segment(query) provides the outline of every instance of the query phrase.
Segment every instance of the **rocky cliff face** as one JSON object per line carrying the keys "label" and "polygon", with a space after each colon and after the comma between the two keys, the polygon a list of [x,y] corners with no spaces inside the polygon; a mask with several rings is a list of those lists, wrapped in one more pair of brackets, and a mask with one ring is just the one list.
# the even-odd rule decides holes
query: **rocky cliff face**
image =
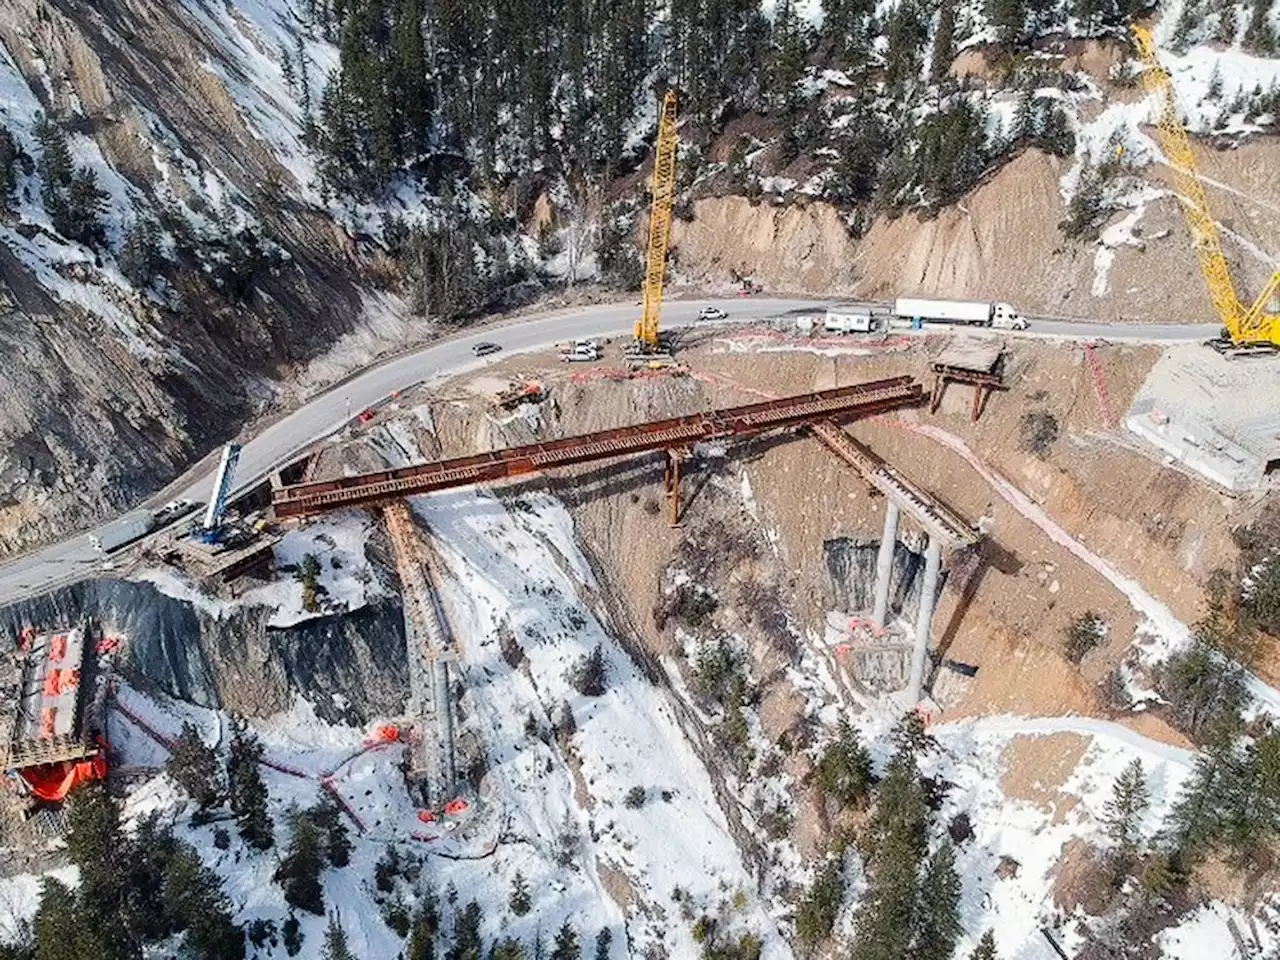
{"label": "rocky cliff face", "polygon": [[349,614],[306,620],[290,628],[267,628],[270,610],[264,607],[239,608],[222,617],[160,593],[153,584],[93,579],[0,610],[0,632],[14,634],[26,625],[52,628],[91,619],[105,632],[127,637],[118,669],[131,682],[205,707],[222,708],[250,717],[265,717],[288,709],[297,694],[309,699],[322,720],[358,724],[402,712],[409,687],[402,611],[398,598],[381,599]]}
{"label": "rocky cliff face", "polygon": [[[41,205],[39,168],[21,176],[12,211],[0,217],[0,396],[0,553],[67,532],[137,502],[271,403],[279,379],[358,322],[363,308],[351,244],[323,211],[297,200],[302,188],[228,93],[240,81],[212,34],[199,20],[200,4],[5,0],[0,5],[0,86],[6,93],[0,120],[34,161],[41,156],[34,130],[38,111],[63,125],[75,163],[91,169],[110,198],[104,207],[105,242],[95,250],[66,240],[52,229]],[[159,225],[162,253],[151,283],[140,286],[121,275],[125,237],[142,218]]]}

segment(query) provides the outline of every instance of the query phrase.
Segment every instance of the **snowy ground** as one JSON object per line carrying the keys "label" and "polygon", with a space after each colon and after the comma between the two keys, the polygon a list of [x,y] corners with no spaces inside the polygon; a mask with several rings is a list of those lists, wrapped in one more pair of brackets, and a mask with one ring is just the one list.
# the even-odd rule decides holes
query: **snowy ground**
{"label": "snowy ground", "polygon": [[[277,628],[289,627],[309,618],[358,609],[386,592],[367,556],[366,545],[376,520],[365,511],[345,511],[311,521],[304,527],[288,530],[275,548],[276,580],[246,592],[232,602],[207,595],[169,567],[153,567],[130,574],[130,580],[152,583],[164,595],[192,604],[208,615],[219,619],[242,607],[265,606],[274,610],[266,626]],[[317,584],[321,589],[318,609],[308,611],[304,606],[303,585],[294,573],[308,554],[315,556],[321,566]]]}

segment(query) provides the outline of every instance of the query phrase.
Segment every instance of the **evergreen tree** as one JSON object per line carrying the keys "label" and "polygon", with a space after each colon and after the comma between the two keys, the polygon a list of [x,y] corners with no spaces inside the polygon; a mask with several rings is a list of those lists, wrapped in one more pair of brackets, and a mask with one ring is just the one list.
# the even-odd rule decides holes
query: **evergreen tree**
{"label": "evergreen tree", "polygon": [[483,944],[481,933],[482,912],[477,902],[473,900],[454,918],[453,943],[446,955],[446,960],[482,960]]}
{"label": "evergreen tree", "polygon": [[318,804],[306,813],[321,833],[321,843],[330,864],[338,868],[345,867],[350,861],[351,843],[347,826],[342,812],[332,798],[326,792]]}
{"label": "evergreen tree", "polygon": [[102,246],[105,242],[105,231],[100,218],[108,195],[99,189],[96,174],[90,168],[74,166],[65,132],[46,115],[39,114],[34,128],[42,150],[38,169],[42,180],[42,201],[55,230],[68,239],[89,245]]}
{"label": "evergreen tree", "polygon": [[233,720],[233,734],[229,752],[227,776],[232,810],[236,814],[240,835],[250,845],[259,850],[269,849],[274,842],[273,827],[267,808],[268,794],[258,766],[263,754],[262,745],[242,720]]}
{"label": "evergreen tree", "polygon": [[888,45],[885,52],[885,80],[888,88],[896,99],[905,99],[920,76],[923,48],[928,34],[924,11],[916,0],[903,0],[890,12],[886,32]]}
{"label": "evergreen tree", "polygon": [[[216,752],[204,743],[195,727],[189,723],[185,723],[166,763],[166,772],[197,804],[201,810],[207,810],[221,802],[222,796],[218,758]],[[122,267],[128,277],[128,269],[124,267],[124,258],[122,254]],[[139,229],[139,224],[130,233],[131,238]],[[136,285],[142,286],[150,280],[144,281]],[[129,246],[126,242],[126,252]]]}
{"label": "evergreen tree", "polygon": [[435,960],[435,941],[439,926],[434,897],[428,895],[415,911],[412,918],[406,953],[406,960]]}
{"label": "evergreen tree", "polygon": [[858,802],[866,796],[871,784],[872,772],[870,755],[860,741],[856,730],[843,718],[839,725],[837,737],[824,749],[816,768],[817,784],[824,795],[834,800],[842,807]]}
{"label": "evergreen tree", "polygon": [[611,929],[606,927],[601,929],[598,933],[596,938],[595,945],[594,960],[609,960],[610,956],[612,939],[612,933]]}
{"label": "evergreen tree", "polygon": [[[159,229],[155,222],[146,217],[139,217],[127,233],[120,255],[120,267],[123,274],[135,287],[143,288],[149,285],[159,270],[162,260]],[[203,809],[218,803],[218,797],[209,798],[208,794],[202,794],[209,803],[204,803],[201,797],[191,792],[187,785],[180,783]],[[187,744],[185,748],[189,750],[197,746],[204,747],[197,736],[195,741]],[[211,773],[210,784],[216,783],[216,767]],[[209,762],[217,764],[210,749]]]}
{"label": "evergreen tree", "polygon": [[291,911],[282,926],[282,938],[286,953],[290,957],[296,956],[300,953],[304,937],[297,916]]}
{"label": "evergreen tree", "polygon": [[304,813],[294,812],[291,818],[291,837],[285,854],[273,875],[273,880],[281,885],[285,899],[291,906],[318,915],[324,915],[323,889],[319,879],[320,873],[323,868],[323,845],[319,828],[313,818]]}
{"label": "evergreen tree", "polygon": [[1242,723],[1241,716],[1250,699],[1243,668],[1225,658],[1198,638],[1191,646],[1170,656],[1157,675],[1158,688],[1170,703],[1173,723],[1199,743],[1224,742],[1232,738]]}
{"label": "evergreen tree", "polygon": [[328,923],[325,934],[325,940],[321,956],[323,960],[356,960],[348,944],[347,935],[336,910],[329,913]]}
{"label": "evergreen tree", "polygon": [[1117,873],[1122,878],[1140,853],[1141,837],[1141,825],[1149,803],[1144,769],[1140,760],[1135,758],[1122,772],[1114,784],[1112,797],[1105,803],[1102,818],[1108,836],[1115,846],[1115,852]]}
{"label": "evergreen tree", "polygon": [[570,671],[569,678],[570,683],[581,695],[596,697],[603,695],[606,689],[608,676],[602,646],[598,643],[590,653],[580,658]]}
{"label": "evergreen tree", "polygon": [[843,899],[845,887],[841,860],[837,858],[824,864],[819,870],[810,889],[797,908],[796,917],[796,933],[801,942],[811,949],[815,948],[830,936]]}
{"label": "evergreen tree", "polygon": [[1220,783],[1227,760],[1226,751],[1219,748],[1198,754],[1191,777],[1185,783],[1181,793],[1170,813],[1168,830],[1173,839],[1182,866],[1193,864],[1216,839],[1220,822]]}
{"label": "evergreen tree", "polygon": [[1255,0],[1250,20],[1244,35],[1244,46],[1259,56],[1276,56],[1277,37],[1275,29],[1271,25],[1268,19],[1271,3],[1267,0]]}
{"label": "evergreen tree", "polygon": [[941,83],[948,77],[950,68],[955,56],[955,33],[956,21],[955,0],[943,0],[939,12],[938,24],[934,36],[930,63],[931,79],[936,83]]}
{"label": "evergreen tree", "polygon": [[951,960],[957,940],[962,932],[959,914],[961,883],[956,871],[954,850],[949,841],[944,840],[926,864],[921,878],[916,920],[917,927],[913,952],[913,960]]}
{"label": "evergreen tree", "polygon": [[996,944],[992,930],[987,930],[983,935],[978,945],[971,954],[969,960],[999,960],[996,948]]}
{"label": "evergreen tree", "polygon": [[91,931],[78,915],[76,894],[60,881],[47,876],[41,880],[41,898],[33,927],[36,946],[35,960],[82,960],[92,955],[96,948]]}
{"label": "evergreen tree", "polygon": [[510,936],[494,943],[490,950],[489,960],[524,960],[525,952],[519,941]]}
{"label": "evergreen tree", "polygon": [[512,888],[509,900],[509,906],[514,916],[525,916],[531,908],[531,899],[527,883],[522,873],[518,871],[513,879]]}
{"label": "evergreen tree", "polygon": [[169,862],[164,878],[163,899],[166,914],[174,919],[176,929],[184,931],[184,943],[187,953],[198,960],[243,960],[245,955],[244,936],[240,928],[233,923],[230,904],[222,890],[219,878],[202,864],[195,850],[183,843]]}
{"label": "evergreen tree", "polygon": [[132,860],[130,847],[121,830],[118,806],[101,782],[94,782],[75,792],[69,804],[68,818],[67,853],[80,872],[78,896],[82,921],[92,930],[96,951],[102,960],[124,960],[139,956],[141,945],[128,926],[131,913],[128,867]]}
{"label": "evergreen tree", "polygon": [[8,128],[0,124],[0,211],[11,211],[16,198],[19,174],[24,173],[28,175],[33,172],[34,166],[30,158]]}
{"label": "evergreen tree", "polygon": [[782,144],[785,159],[795,158],[800,148],[798,123],[802,115],[803,99],[800,83],[806,72],[806,57],[807,43],[803,26],[795,9],[793,0],[783,0],[775,9],[770,76],[770,99],[776,112],[784,121]]}
{"label": "evergreen tree", "polygon": [[986,0],[986,14],[995,29],[998,40],[1004,44],[1014,46],[1022,44],[1027,38],[1027,14],[1028,0]]}
{"label": "evergreen tree", "polygon": [[580,949],[578,935],[567,918],[556,934],[553,950],[551,954],[551,960],[580,960]]}

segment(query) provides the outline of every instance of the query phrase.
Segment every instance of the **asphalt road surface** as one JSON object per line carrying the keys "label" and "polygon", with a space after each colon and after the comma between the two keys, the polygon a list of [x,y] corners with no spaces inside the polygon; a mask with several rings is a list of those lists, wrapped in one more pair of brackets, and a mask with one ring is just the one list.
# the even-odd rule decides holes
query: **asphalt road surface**
{"label": "asphalt road surface", "polygon": [[[239,490],[256,482],[269,472],[338,429],[354,415],[402,389],[421,382],[478,369],[511,353],[539,350],[570,339],[629,336],[640,309],[634,301],[529,316],[473,330],[374,365],[272,423],[243,445],[235,488]],[[90,545],[87,532],[0,565],[0,603],[6,603],[103,572],[104,560]],[[1218,325],[1140,325],[1092,323],[1032,318],[1030,330],[1020,333],[961,327],[971,333],[1117,341],[1199,341],[1218,334]],[[771,299],[753,297],[724,300],[667,301],[663,309],[664,327],[693,325],[704,306],[724,308],[733,324],[796,313],[821,314],[829,301]],[[173,496],[207,501],[212,483],[212,467]],[[471,347],[484,340],[501,344],[503,352],[482,358],[475,357]],[[948,325],[936,325],[937,329],[955,329]]]}

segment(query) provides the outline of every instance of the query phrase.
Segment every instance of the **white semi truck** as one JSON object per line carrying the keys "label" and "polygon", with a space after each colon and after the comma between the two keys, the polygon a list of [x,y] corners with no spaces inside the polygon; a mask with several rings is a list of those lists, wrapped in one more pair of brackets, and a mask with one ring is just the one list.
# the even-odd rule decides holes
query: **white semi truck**
{"label": "white semi truck", "polygon": [[1024,330],[1028,325],[1027,321],[1008,304],[1002,302],[953,300],[920,298],[898,298],[895,303],[894,313],[898,317],[917,325],[927,321],[987,326],[1005,329]]}

